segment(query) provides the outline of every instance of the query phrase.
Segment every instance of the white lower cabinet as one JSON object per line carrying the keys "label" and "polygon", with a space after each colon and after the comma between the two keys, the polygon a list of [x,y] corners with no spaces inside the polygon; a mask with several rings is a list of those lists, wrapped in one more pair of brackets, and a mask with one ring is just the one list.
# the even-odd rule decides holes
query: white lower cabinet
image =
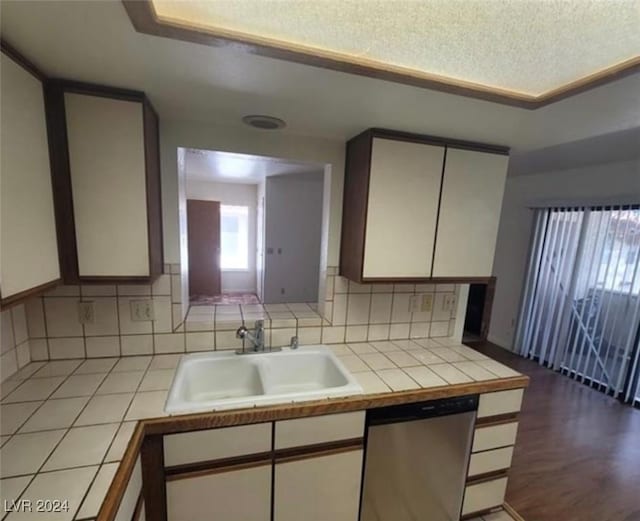
{"label": "white lower cabinet", "polygon": [[274,521],[357,521],[358,517],[363,454],[362,448],[349,451],[325,455],[311,456],[304,459],[276,463],[274,479]]}
{"label": "white lower cabinet", "polygon": [[167,509],[168,521],[207,521],[211,520],[230,521],[270,521],[271,493],[271,466],[269,462],[261,466],[231,470],[200,476],[177,479],[167,482]]}

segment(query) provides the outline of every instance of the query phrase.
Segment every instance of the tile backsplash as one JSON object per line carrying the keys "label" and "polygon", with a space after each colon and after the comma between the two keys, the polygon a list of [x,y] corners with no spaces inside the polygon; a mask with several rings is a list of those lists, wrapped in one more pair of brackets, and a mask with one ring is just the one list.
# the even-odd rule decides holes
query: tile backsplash
{"label": "tile backsplash", "polygon": [[[235,337],[235,329],[244,322],[249,328],[257,318],[265,321],[265,341],[268,346],[288,346],[293,335],[298,336],[301,345],[322,343],[337,344],[353,342],[448,337],[461,330],[456,324],[458,306],[456,302],[461,287],[454,284],[387,284],[363,285],[354,283],[338,275],[337,267],[327,267],[324,301],[318,303],[276,304],[232,306],[192,306],[187,316],[183,317],[183,290],[179,264],[165,266],[165,272],[151,285],[100,285],[60,286],[42,296],[2,313],[2,373],[3,379],[31,360],[90,358],[231,349],[241,347],[243,342]],[[131,300],[151,300],[153,304],[153,320],[132,321]],[[78,304],[83,301],[93,302],[93,321],[81,323]],[[429,310],[411,311],[414,298],[432,303]]]}

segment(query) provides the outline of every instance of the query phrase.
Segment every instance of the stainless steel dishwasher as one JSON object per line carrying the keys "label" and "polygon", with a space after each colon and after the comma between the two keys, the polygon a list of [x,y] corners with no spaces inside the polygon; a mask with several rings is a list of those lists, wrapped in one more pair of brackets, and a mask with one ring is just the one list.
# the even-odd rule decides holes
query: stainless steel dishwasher
{"label": "stainless steel dishwasher", "polygon": [[478,397],[474,395],[456,398],[409,404],[369,410],[367,414],[367,432],[363,487],[360,521],[458,521],[460,517],[469,456],[478,402]]}

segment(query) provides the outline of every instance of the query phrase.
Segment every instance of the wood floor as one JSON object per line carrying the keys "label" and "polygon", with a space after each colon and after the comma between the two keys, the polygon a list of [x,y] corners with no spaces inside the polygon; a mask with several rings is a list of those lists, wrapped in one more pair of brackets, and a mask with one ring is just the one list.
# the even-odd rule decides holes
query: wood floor
{"label": "wood floor", "polygon": [[623,405],[614,399],[489,343],[469,344],[480,351],[531,377],[531,384],[525,394],[517,441],[506,499],[526,521],[640,521],[640,410]]}

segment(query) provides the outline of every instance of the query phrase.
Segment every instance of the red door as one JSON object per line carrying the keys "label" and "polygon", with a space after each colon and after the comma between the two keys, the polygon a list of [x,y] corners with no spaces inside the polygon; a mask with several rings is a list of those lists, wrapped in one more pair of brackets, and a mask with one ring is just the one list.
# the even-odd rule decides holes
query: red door
{"label": "red door", "polygon": [[189,287],[190,297],[201,296],[216,296],[221,294],[220,245],[220,201],[187,200],[188,251],[189,261]]}

